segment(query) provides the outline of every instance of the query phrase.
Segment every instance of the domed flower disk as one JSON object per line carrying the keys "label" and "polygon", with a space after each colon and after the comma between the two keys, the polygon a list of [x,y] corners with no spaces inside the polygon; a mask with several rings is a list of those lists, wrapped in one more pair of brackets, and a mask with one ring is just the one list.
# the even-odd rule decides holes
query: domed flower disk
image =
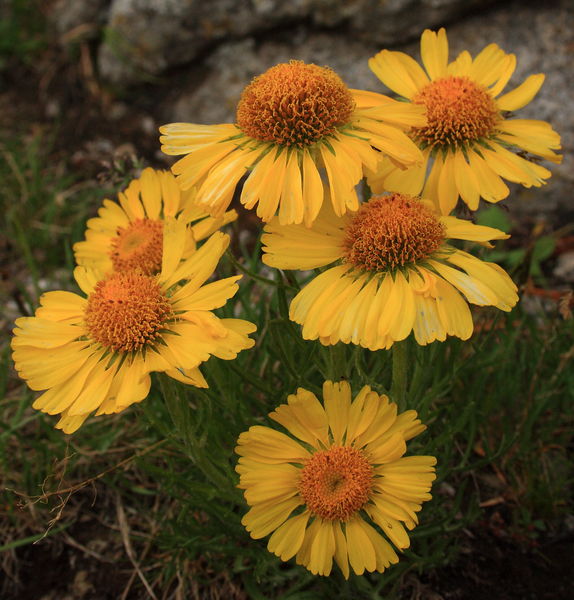
{"label": "domed flower disk", "polygon": [[[383,160],[376,174],[369,174],[369,182],[374,192],[397,191],[432,199],[440,208],[442,214],[450,214],[460,196],[471,210],[477,210],[480,197],[489,202],[497,202],[507,197],[509,190],[504,180],[527,186],[542,186],[552,173],[528,155],[532,154],[558,164],[562,158],[554,152],[560,149],[560,137],[547,122],[536,120],[511,118],[512,113],[530,103],[542,85],[544,74],[532,74],[514,90],[502,94],[516,66],[516,55],[506,53],[495,44],[488,45],[473,59],[466,50],[453,61],[448,63],[448,43],[445,29],[440,29],[438,33],[425,29],[421,39],[421,53],[424,69],[409,56],[401,52],[383,50],[369,60],[370,68],[385,85],[414,104],[427,107],[428,124],[411,128],[409,135],[423,152],[424,162],[404,171],[390,161]],[[426,172],[431,161],[432,167],[426,180]]]}
{"label": "domed flower disk", "polygon": [[257,208],[257,215],[267,222],[277,214],[281,224],[301,223],[312,224],[323,202],[323,185],[328,185],[334,212],[339,215],[359,207],[355,187],[363,175],[363,165],[375,171],[381,153],[403,168],[422,162],[421,152],[403,131],[426,125],[424,107],[395,101],[379,94],[348,89],[338,75],[329,68],[295,61],[274,66],[256,78],[245,88],[237,107],[236,124],[204,125],[176,123],[160,127],[163,152],[170,155],[187,155],[172,166],[182,190],[198,186],[197,201],[214,215],[221,215],[230,203],[237,185],[246,176],[240,199],[245,208]]}
{"label": "domed flower disk", "polygon": [[216,231],[188,260],[180,260],[188,234],[184,221],[166,220],[162,266],[159,275],[148,275],[139,270],[110,272],[102,278],[95,272],[84,267],[76,267],[75,279],[87,297],[64,291],[46,292],[41,298],[41,306],[34,316],[17,318],[12,341],[13,358],[17,372],[33,390],[47,390],[34,401],[34,407],[46,413],[62,415],[56,427],[69,434],[77,430],[93,411],[98,415],[120,412],[133,403],[142,401],[149,393],[151,372],[160,371],[182,382],[200,387],[208,386],[197,367],[212,355],[225,359],[234,359],[239,351],[252,347],[255,343],[247,335],[256,329],[252,323],[237,319],[220,319],[210,311],[221,306],[237,292],[237,276],[205,284],[229,243],[228,235]]}
{"label": "domed flower disk", "polygon": [[324,208],[310,230],[298,225],[281,225],[276,219],[267,225],[262,240],[264,247],[263,263],[276,268],[306,270],[335,264],[317,276],[297,294],[290,305],[290,318],[303,326],[303,338],[320,339],[323,344],[354,343],[373,350],[388,348],[396,341],[404,339],[413,331],[418,344],[424,345],[436,340],[444,341],[448,335],[467,340],[473,332],[472,318],[467,302],[479,305],[492,305],[508,312],[518,301],[517,288],[504,270],[494,263],[485,262],[449,244],[449,238],[484,243],[509,237],[499,230],[474,224],[457,218],[438,214],[432,202],[402,194],[396,193],[384,196],[374,196],[356,211],[338,218],[328,207]]}
{"label": "domed flower disk", "polygon": [[88,220],[85,240],[74,245],[75,258],[78,264],[105,273],[112,270],[127,271],[136,268],[149,275],[160,273],[162,263],[164,219],[177,218],[189,225],[190,234],[186,238],[182,259],[189,257],[196,248],[196,242],[203,240],[223,226],[237,218],[236,211],[230,211],[217,218],[210,217],[206,211],[194,202],[195,191],[182,192],[170,172],[146,168],[138,179],[132,180],[126,190],[118,194],[119,203],[106,199],[98,212],[98,217]]}
{"label": "domed flower disk", "polygon": [[254,426],[239,436],[236,452],[241,456],[236,469],[250,510],[241,521],[254,539],[271,535],[267,549],[286,561],[293,557],[314,574],[330,575],[334,558],[346,579],[352,569],[358,576],[367,571],[382,571],[399,559],[388,539],[399,551],[410,546],[408,533],[418,522],[417,514],[423,502],[431,498],[429,491],[434,480],[436,459],[431,456],[405,456],[406,442],[426,429],[412,409],[397,416],[397,405],[365,386],[352,401],[350,384],[325,381],[322,404],[313,393],[301,388],[269,416],[286,429],[287,434],[265,426]]}

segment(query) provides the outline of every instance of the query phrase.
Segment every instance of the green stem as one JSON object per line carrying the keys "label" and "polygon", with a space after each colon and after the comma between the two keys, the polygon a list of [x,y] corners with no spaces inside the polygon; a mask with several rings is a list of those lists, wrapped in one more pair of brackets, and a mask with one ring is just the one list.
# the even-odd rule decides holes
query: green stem
{"label": "green stem", "polygon": [[194,408],[182,392],[181,385],[166,374],[162,373],[159,376],[161,391],[175,429],[183,444],[186,452],[193,462],[213,484],[223,491],[230,487],[230,481],[213,462],[210,458],[208,450],[205,446],[205,440],[199,439],[194,426],[195,420]]}
{"label": "green stem", "polygon": [[290,285],[285,285],[285,283],[281,281],[277,281],[266,278],[256,274],[251,271],[242,265],[234,256],[231,251],[228,250],[226,253],[235,268],[247,275],[254,280],[258,281],[267,285],[276,286],[274,287],[282,286],[297,291],[297,289]]}
{"label": "green stem", "polygon": [[348,365],[346,359],[346,345],[342,343],[337,343],[336,345],[328,346],[328,376],[330,380],[337,381],[348,377]]}
{"label": "green stem", "polygon": [[395,343],[392,347],[392,372],[391,395],[391,400],[397,403],[399,412],[405,411],[407,403],[407,375],[408,351],[407,340]]}

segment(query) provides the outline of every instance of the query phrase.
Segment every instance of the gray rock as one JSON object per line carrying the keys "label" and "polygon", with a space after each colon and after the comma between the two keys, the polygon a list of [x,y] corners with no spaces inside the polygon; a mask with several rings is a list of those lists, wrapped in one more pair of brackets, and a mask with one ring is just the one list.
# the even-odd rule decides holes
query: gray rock
{"label": "gray rock", "polygon": [[[546,80],[540,92],[529,105],[517,112],[517,117],[547,120],[562,136],[564,160],[561,165],[547,165],[554,173],[548,184],[540,188],[527,189],[513,185],[508,204],[511,210],[534,216],[555,213],[559,220],[567,211],[574,212],[574,109],[571,65],[574,61],[574,4],[567,0],[542,7],[516,2],[499,6],[487,12],[471,16],[447,27],[451,60],[465,48],[474,56],[489,43],[494,42],[517,56],[517,69],[506,90],[516,88],[529,74],[541,72],[546,73]],[[160,118],[165,122],[221,123],[234,121],[236,104],[245,85],[255,76],[273,65],[293,58],[333,67],[349,86],[389,93],[368,68],[367,59],[385,45],[351,37],[341,32],[316,32],[306,27],[298,27],[283,35],[258,43],[252,38],[223,43],[203,62],[204,76],[200,81],[192,76],[190,84],[178,86],[178,90],[160,109]],[[419,40],[395,47],[419,60]],[[347,11],[356,3],[350,2]]]}
{"label": "gray rock", "polygon": [[494,0],[309,0],[209,0],[113,0],[107,22],[105,43],[101,47],[99,56],[100,70],[103,76],[113,82],[125,84],[159,75],[168,68],[187,63],[223,40],[259,35],[281,28],[305,23],[317,27],[346,27],[349,36],[372,42],[390,44],[418,35],[424,27],[434,26],[479,6],[490,5]]}
{"label": "gray rock", "polygon": [[78,27],[94,25],[94,32],[103,25],[105,24],[107,17],[107,10],[110,4],[111,0],[91,0],[87,1],[75,0],[58,0],[51,9],[50,18],[59,34],[68,34]]}
{"label": "gray rock", "polygon": [[330,66],[337,72],[350,87],[375,88],[378,81],[368,68],[367,59],[377,50],[377,46],[349,40],[341,34],[331,34],[325,33],[311,34],[306,30],[301,29],[291,36],[291,41],[269,41],[258,46],[252,38],[226,44],[219,47],[205,62],[208,74],[199,86],[193,82],[187,89],[183,88],[175,102],[166,104],[161,110],[164,120],[176,122],[217,123],[234,121],[236,106],[242,91],[252,78],[276,64],[294,59]]}

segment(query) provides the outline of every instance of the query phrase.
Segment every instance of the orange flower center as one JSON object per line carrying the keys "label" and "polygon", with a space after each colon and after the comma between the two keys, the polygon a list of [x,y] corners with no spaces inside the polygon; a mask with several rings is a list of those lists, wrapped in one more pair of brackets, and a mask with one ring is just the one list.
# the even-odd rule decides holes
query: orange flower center
{"label": "orange flower center", "polygon": [[161,269],[163,246],[163,222],[145,218],[133,221],[126,227],[118,227],[116,237],[112,239],[109,255],[116,271],[128,271],[138,268],[145,274],[150,275],[158,273]]}
{"label": "orange flower center", "polygon": [[160,331],[173,314],[169,300],[161,290],[154,278],[138,272],[128,272],[126,273],[113,273],[98,283],[88,299],[85,315],[86,326],[91,337],[106,348],[115,351],[129,352],[138,350],[158,337]]}
{"label": "orange flower center", "polygon": [[329,450],[315,453],[307,462],[302,470],[299,482],[299,491],[309,510],[315,515],[327,520],[346,520],[363,507],[369,499],[373,478],[373,468],[362,453],[355,448],[347,447],[333,446]]}
{"label": "orange flower center", "polygon": [[449,76],[430,82],[413,97],[413,103],[426,105],[428,122],[425,127],[413,128],[412,135],[426,147],[460,146],[490,136],[500,119],[500,114],[493,98],[487,88],[463,76]]}
{"label": "orange flower center", "polygon": [[363,204],[346,227],[344,245],[346,261],[358,268],[374,272],[387,271],[426,258],[439,248],[445,238],[445,229],[431,210],[421,202],[410,196],[396,193],[385,196],[375,196],[368,202]]}
{"label": "orange flower center", "polygon": [[247,135],[260,141],[277,143],[281,145],[302,147],[309,145],[334,132],[336,128],[348,122],[355,106],[351,92],[336,73],[329,68],[305,63],[301,61],[292,61],[288,63],[278,64],[256,78],[244,89],[237,108],[237,125]]}

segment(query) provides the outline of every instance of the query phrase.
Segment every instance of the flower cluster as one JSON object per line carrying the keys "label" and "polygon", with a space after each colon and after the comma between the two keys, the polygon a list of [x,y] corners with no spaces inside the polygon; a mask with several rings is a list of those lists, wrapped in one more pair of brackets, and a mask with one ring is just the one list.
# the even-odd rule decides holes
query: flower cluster
{"label": "flower cluster", "polygon": [[[162,372],[183,383],[205,388],[207,384],[198,367],[211,356],[233,360],[241,350],[253,347],[254,341],[247,336],[255,330],[255,325],[240,319],[220,319],[211,311],[221,306],[236,293],[238,276],[207,283],[229,243],[229,236],[216,230],[236,217],[234,211],[212,218],[194,203],[194,193],[181,193],[172,174],[148,168],[119,195],[119,203],[106,199],[97,217],[89,221],[85,240],[73,247],[78,265],[73,274],[84,296],[63,290],[44,293],[35,316],[17,318],[12,345],[16,370],[33,390],[45,390],[34,402],[35,409],[61,416],[56,426],[66,433],[75,432],[92,412],[97,415],[121,412],[133,403],[141,402],[149,393],[152,371]],[[196,243],[207,237],[207,241],[197,249]]]}
{"label": "flower cluster", "polygon": [[[160,372],[188,385],[208,386],[198,367],[212,356],[228,360],[254,345],[252,323],[236,318],[219,318],[214,312],[237,293],[239,276],[210,280],[230,239],[218,230],[238,216],[228,209],[234,196],[264,221],[262,262],[277,269],[317,271],[291,301],[289,319],[302,326],[302,337],[325,345],[354,344],[372,351],[391,348],[411,335],[422,346],[454,336],[467,341],[474,331],[470,304],[510,311],[518,301],[517,287],[501,267],[468,252],[470,243],[485,246],[510,236],[495,228],[477,225],[454,214],[460,199],[473,211],[481,200],[497,202],[510,195],[506,181],[529,187],[543,185],[552,173],[537,161],[560,162],[558,134],[546,122],[514,118],[514,112],[532,101],[545,76],[533,74],[514,90],[503,93],[514,71],[517,58],[491,43],[474,58],[466,51],[449,63],[447,35],[443,30],[423,32],[421,44],[422,67],[407,54],[383,50],[368,61],[373,73],[401,99],[349,88],[331,68],[295,61],[276,65],[254,79],[241,94],[234,124],[171,123],[160,128],[163,153],[180,157],[168,173],[146,168],[115,201],[105,200],[97,216],[89,221],[84,241],[75,244],[75,278],[84,295],[63,291],[44,293],[35,316],[17,319],[12,346],[16,370],[32,389],[44,392],[33,402],[36,409],[61,416],[57,427],[72,434],[90,414],[117,413],[148,396],[151,372]],[[284,561],[292,558],[315,574],[329,575],[334,561],[347,579],[351,572],[381,571],[399,560],[396,551],[407,548],[423,502],[429,499],[437,460],[431,456],[405,456],[407,441],[426,430],[412,409],[398,414],[397,404],[364,385],[353,400],[349,382],[324,382],[322,401],[302,387],[269,415],[286,433],[258,424],[239,436],[237,448],[239,483],[250,509],[242,520],[253,539],[271,535],[267,548]],[[366,183],[374,195],[357,193],[359,183]]]}

